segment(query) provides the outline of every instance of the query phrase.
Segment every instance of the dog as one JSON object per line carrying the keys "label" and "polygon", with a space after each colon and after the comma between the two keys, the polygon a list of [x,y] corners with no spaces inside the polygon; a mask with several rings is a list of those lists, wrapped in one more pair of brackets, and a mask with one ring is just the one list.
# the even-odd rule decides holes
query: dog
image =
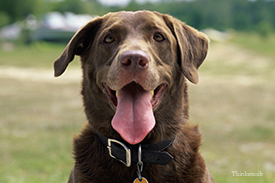
{"label": "dog", "polygon": [[189,121],[189,108],[187,86],[187,79],[194,84],[198,83],[198,69],[205,59],[208,51],[209,40],[207,36],[177,19],[169,15],[144,10],[135,12],[123,12],[110,13],[89,22],[74,35],[60,56],[54,63],[55,77],[62,75],[76,54],[80,56],[83,74],[82,89],[83,102],[86,115],[88,121],[81,133],[74,138],[74,155],[75,163],[69,178],[69,183],[107,183],[152,182],[157,183],[161,182],[172,183],[211,183],[215,182],[207,168],[204,159],[198,151],[201,143],[201,136],[198,126],[191,125]]}

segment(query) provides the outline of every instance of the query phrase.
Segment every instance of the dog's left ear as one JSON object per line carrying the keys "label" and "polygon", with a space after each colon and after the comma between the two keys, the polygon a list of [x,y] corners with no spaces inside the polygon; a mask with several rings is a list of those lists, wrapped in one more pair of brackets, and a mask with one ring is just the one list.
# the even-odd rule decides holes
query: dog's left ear
{"label": "dog's left ear", "polygon": [[94,39],[94,37],[100,25],[101,25],[102,19],[103,18],[99,17],[89,22],[76,33],[75,34],[67,45],[63,52],[58,59],[55,60],[54,65],[54,73],[55,77],[57,77],[63,74],[63,73],[66,69],[69,63],[73,60],[75,55],[82,55],[87,48],[91,45]]}
{"label": "dog's left ear", "polygon": [[193,28],[180,21],[179,20],[168,15],[164,15],[163,18],[170,29],[174,35],[176,39],[178,44],[178,48],[180,52],[180,59],[181,57],[180,65],[183,73],[186,78],[193,83],[196,84],[198,83],[199,79],[197,71],[199,67],[203,62],[207,54],[208,50],[209,40],[207,36],[201,32],[200,32]]}

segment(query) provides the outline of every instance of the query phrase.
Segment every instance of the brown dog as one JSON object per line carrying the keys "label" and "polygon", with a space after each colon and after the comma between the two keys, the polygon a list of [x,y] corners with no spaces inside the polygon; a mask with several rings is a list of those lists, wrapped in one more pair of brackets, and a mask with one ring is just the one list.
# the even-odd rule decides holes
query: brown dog
{"label": "brown dog", "polygon": [[88,122],[83,131],[74,140],[75,165],[71,173],[69,183],[114,183],[147,181],[153,183],[167,182],[172,183],[215,182],[208,171],[204,161],[198,150],[201,143],[201,136],[197,126],[192,126],[189,121],[188,100],[186,78],[193,83],[198,83],[198,77],[197,70],[204,60],[207,54],[209,40],[206,36],[193,28],[168,15],[164,15],[156,12],[139,11],[137,12],[126,12],[110,13],[102,17],[98,17],[87,24],[74,35],[62,54],[54,63],[55,76],[60,76],[76,55],[80,55],[81,59],[83,74],[82,92],[85,110]]}

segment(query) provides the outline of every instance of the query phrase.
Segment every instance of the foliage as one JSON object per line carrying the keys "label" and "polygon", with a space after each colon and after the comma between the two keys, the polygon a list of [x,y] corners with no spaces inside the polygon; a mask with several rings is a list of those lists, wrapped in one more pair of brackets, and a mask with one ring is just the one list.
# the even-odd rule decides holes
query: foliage
{"label": "foliage", "polygon": [[51,0],[0,0],[0,26],[19,20],[24,19],[29,14],[33,14],[39,17],[48,11],[58,11],[63,12],[70,11],[76,13],[82,13],[102,15],[110,11],[128,10],[133,11],[143,9],[153,10],[170,14],[199,29],[211,27],[220,30],[225,30],[231,28],[238,30],[259,32],[261,34],[265,37],[273,31],[275,27],[275,1],[259,0],[252,1],[244,0],[197,0],[187,1],[169,0],[171,1],[164,0],[154,3],[139,4],[133,0],[125,7],[110,7],[104,6],[95,0],[65,0],[61,1]]}
{"label": "foliage", "polygon": [[45,8],[41,8],[42,1],[40,0],[23,0],[25,1],[19,0],[1,0],[0,3],[0,12],[2,12],[6,14],[9,18],[9,19],[8,23],[15,22],[13,21],[21,20],[25,18],[30,14],[37,14],[44,9],[45,11]]}
{"label": "foliage", "polygon": [[5,25],[9,23],[10,22],[10,18],[7,14],[7,13],[0,11],[0,27]]}

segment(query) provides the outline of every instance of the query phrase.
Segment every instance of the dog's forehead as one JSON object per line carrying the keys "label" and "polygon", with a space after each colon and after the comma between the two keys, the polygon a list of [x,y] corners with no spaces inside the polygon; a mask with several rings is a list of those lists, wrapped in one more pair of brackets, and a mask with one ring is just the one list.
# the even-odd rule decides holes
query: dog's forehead
{"label": "dog's forehead", "polygon": [[149,25],[157,27],[158,26],[160,27],[165,26],[165,23],[161,16],[161,14],[156,14],[155,12],[145,11],[138,11],[134,12],[128,11],[123,11],[119,12],[106,14],[108,15],[104,17],[103,29],[104,28],[110,27],[114,25],[118,25],[128,27],[136,28],[136,27]]}

